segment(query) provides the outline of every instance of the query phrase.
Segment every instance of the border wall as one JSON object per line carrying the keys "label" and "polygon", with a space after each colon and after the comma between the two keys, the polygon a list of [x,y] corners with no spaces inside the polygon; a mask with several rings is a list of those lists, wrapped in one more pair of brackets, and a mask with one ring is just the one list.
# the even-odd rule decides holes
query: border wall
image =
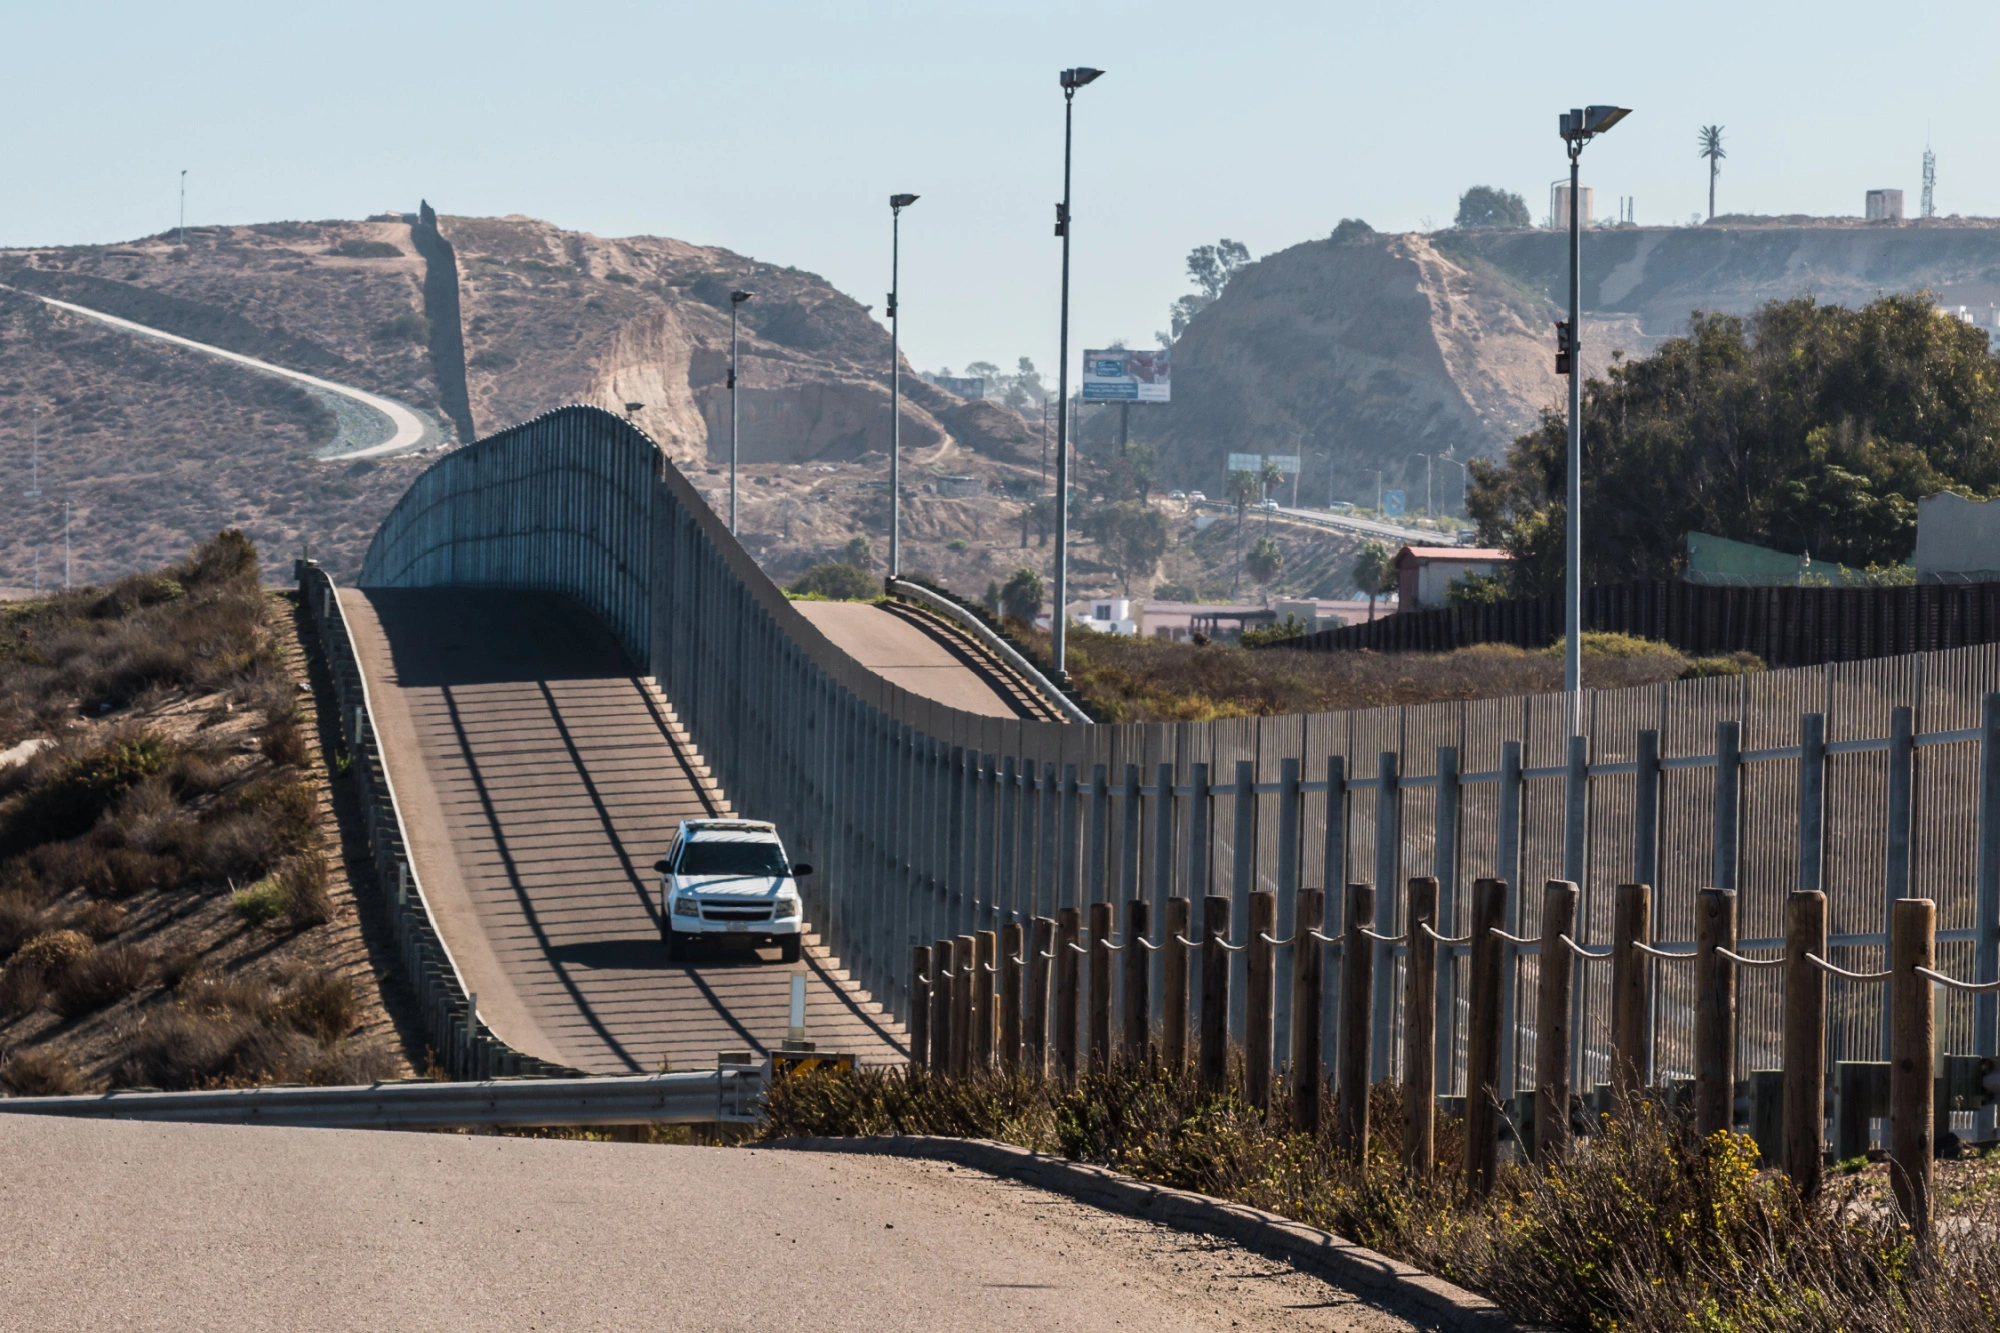
{"label": "border wall", "polygon": [[[1094,903],[1148,899],[1157,932],[1170,896],[1229,895],[1239,944],[1253,888],[1276,891],[1279,937],[1290,937],[1298,888],[1374,882],[1377,933],[1402,934],[1408,878],[1436,875],[1443,933],[1466,933],[1473,879],[1494,875],[1519,888],[1561,878],[1581,885],[1580,943],[1605,942],[1618,883],[1654,884],[1655,942],[1692,947],[1696,893],[1708,885],[1739,890],[1743,950],[1776,947],[1788,892],[1821,887],[1830,896],[1832,961],[1858,971],[1882,967],[1891,902],[1913,895],[1937,900],[1940,969],[1989,981],[2000,974],[2000,650],[1986,646],[1585,694],[1581,736],[1569,737],[1564,694],[1180,724],[1073,725],[972,716],[905,692],[842,654],[796,611],[649,438],[599,408],[566,407],[446,455],[418,478],[373,539],[363,585],[553,588],[578,598],[615,629],[640,671],[657,677],[739,811],[775,821],[821,872],[806,883],[807,913],[855,977],[907,1022],[913,947]],[[1827,1060],[1881,1060],[1889,1033],[1877,989],[1834,982]],[[1503,1095],[1531,1077],[1536,1032],[1522,1013],[1539,973],[1534,946],[1508,946]],[[1693,1005],[1686,981],[1661,972],[1649,1028],[1661,1079],[1691,1073]],[[1402,947],[1375,947],[1370,1076],[1399,1073]],[[1755,968],[1742,981],[1737,1067],[1754,1069],[1778,1059],[1779,989]],[[1606,969],[1580,980],[1574,1061],[1579,1085],[1607,1079],[1611,1051]],[[1939,1004],[1939,1050],[2000,1052],[1994,996],[1948,995]],[[1439,949],[1439,1033],[1465,1032],[1466,947]],[[1463,1093],[1465,1054],[1448,1035],[1438,1041],[1437,1093]],[[1538,934],[1540,892],[1509,893],[1508,932]],[[1290,951],[1278,961],[1275,1051],[1289,1050]],[[1341,945],[1327,942],[1324,1035],[1336,1034]]]}

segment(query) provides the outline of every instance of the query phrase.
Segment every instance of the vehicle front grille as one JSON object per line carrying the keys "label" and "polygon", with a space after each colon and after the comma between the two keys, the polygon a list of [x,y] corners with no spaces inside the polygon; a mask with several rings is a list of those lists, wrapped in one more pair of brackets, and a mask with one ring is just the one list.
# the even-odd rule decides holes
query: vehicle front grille
{"label": "vehicle front grille", "polygon": [[704,902],[702,906],[702,919],[714,921],[767,921],[771,919],[771,908],[768,904],[752,905],[733,903],[728,904]]}

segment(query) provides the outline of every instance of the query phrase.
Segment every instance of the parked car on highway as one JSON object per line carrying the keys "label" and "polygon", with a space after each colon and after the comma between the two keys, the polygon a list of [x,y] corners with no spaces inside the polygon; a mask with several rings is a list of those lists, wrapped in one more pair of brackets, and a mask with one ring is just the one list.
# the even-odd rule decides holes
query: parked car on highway
{"label": "parked car on highway", "polygon": [[1196,490],[1188,493],[1187,500],[1193,504],[1198,504],[1206,502],[1207,498],[1204,492]]}
{"label": "parked car on highway", "polygon": [[660,875],[661,934],[669,961],[684,960],[697,940],[747,943],[753,947],[779,945],[784,962],[795,963],[802,957],[802,907],[796,879],[812,873],[811,865],[790,863],[773,823],[725,818],[683,820],[667,855],[653,866]]}
{"label": "parked car on highway", "polygon": [[1276,512],[1280,507],[1279,503],[1276,499],[1266,498],[1259,503],[1257,507],[1262,511],[1271,512]]}
{"label": "parked car on highway", "polygon": [[1174,490],[1169,493],[1168,498],[1173,501],[1185,501],[1188,497],[1184,491],[1178,490]]}

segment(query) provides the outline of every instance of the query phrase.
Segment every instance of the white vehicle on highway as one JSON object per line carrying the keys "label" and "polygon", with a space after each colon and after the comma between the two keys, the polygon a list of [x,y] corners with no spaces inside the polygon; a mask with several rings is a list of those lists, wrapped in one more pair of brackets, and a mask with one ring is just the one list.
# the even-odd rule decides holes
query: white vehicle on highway
{"label": "white vehicle on highway", "polygon": [[784,963],[799,962],[802,944],[802,907],[796,879],[813,873],[809,864],[790,864],[773,823],[732,819],[690,819],[682,822],[667,855],[653,866],[661,876],[661,933],[669,961],[685,959],[697,939],[747,942],[753,947],[779,945]]}

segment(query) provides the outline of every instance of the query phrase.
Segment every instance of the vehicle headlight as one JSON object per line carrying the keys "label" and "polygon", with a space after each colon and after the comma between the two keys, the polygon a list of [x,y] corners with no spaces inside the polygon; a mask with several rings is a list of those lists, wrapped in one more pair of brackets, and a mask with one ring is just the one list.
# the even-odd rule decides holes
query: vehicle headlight
{"label": "vehicle headlight", "polygon": [[787,891],[779,894],[777,898],[775,916],[783,918],[799,917],[801,910],[801,900],[796,893]]}
{"label": "vehicle headlight", "polygon": [[697,898],[691,895],[679,895],[674,898],[673,903],[672,914],[677,917],[699,917],[700,913],[699,902]]}

